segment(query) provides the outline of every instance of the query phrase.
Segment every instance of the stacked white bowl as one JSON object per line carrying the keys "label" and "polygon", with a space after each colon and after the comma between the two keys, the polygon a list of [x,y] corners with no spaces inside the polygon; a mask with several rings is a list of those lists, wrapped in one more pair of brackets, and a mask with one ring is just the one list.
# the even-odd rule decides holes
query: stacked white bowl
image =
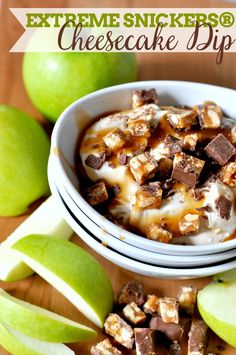
{"label": "stacked white bowl", "polygon": [[125,268],[144,275],[169,278],[188,278],[205,276],[228,270],[236,267],[236,240],[228,241],[221,243],[206,245],[196,245],[190,246],[159,243],[134,234],[121,228],[105,218],[89,205],[80,194],[79,185],[79,179],[75,167],[75,151],[79,135],[88,124],[92,122],[93,118],[106,112],[129,109],[132,92],[137,89],[144,89],[155,88],[158,93],[162,105],[173,105],[178,104],[191,106],[208,100],[213,101],[221,106],[226,115],[236,118],[236,107],[232,104],[236,98],[236,92],[230,89],[197,83],[176,81],[145,81],[115,86],[95,92],[75,102],[64,111],[55,126],[52,137],[52,143],[48,171],[49,181],[52,192],[63,212],[64,217],[75,231],[89,246],[108,259]]}

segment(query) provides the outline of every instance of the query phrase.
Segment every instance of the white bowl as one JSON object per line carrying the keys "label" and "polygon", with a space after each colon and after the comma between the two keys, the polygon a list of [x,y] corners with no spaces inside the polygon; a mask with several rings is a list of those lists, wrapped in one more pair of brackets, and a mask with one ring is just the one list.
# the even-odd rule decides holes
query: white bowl
{"label": "white bowl", "polygon": [[[118,251],[123,254],[139,261],[148,262],[155,265],[171,267],[188,267],[205,266],[211,264],[218,263],[236,257],[236,250],[234,249],[220,253],[207,255],[193,256],[183,256],[162,254],[145,250],[140,248],[135,247],[129,244],[124,239],[121,240],[114,237],[106,231],[101,229],[96,223],[79,208],[76,203],[62,184],[58,178],[54,182],[67,206],[85,228],[90,230],[92,234],[98,238],[104,245],[107,245],[113,249]],[[49,177],[53,175],[53,164],[49,164],[48,172],[49,180],[54,179]]]}
{"label": "white bowl", "polygon": [[75,172],[74,161],[74,157],[75,149],[79,133],[92,121],[94,117],[105,112],[117,110],[123,110],[129,108],[131,97],[133,90],[142,88],[144,89],[155,88],[159,95],[162,105],[177,104],[193,105],[208,100],[217,102],[222,108],[226,114],[232,117],[236,116],[236,108],[231,102],[235,102],[236,96],[235,91],[230,89],[204,84],[188,82],[174,81],[146,81],[127,84],[111,87],[98,91],[86,96],[70,105],[62,114],[56,124],[52,136],[51,158],[53,161],[55,178],[59,176],[70,195],[82,211],[98,224],[102,228],[117,238],[124,237],[129,244],[151,251],[165,254],[178,255],[200,255],[216,253],[231,249],[236,247],[236,240],[216,244],[191,246],[166,244],[152,241],[122,229],[102,216],[86,202],[79,192],[79,181]]}
{"label": "white bowl", "polygon": [[91,232],[87,232],[84,227],[77,218],[73,214],[68,206],[63,199],[52,178],[49,179],[50,187],[53,195],[66,221],[85,243],[98,253],[107,259],[123,268],[141,275],[152,277],[170,279],[189,279],[209,276],[229,270],[230,270],[236,267],[236,260],[228,262],[223,262],[217,265],[208,267],[188,268],[183,268],[181,269],[160,267],[137,261],[134,259],[124,256],[118,252],[112,250],[109,246],[105,246],[93,236]]}

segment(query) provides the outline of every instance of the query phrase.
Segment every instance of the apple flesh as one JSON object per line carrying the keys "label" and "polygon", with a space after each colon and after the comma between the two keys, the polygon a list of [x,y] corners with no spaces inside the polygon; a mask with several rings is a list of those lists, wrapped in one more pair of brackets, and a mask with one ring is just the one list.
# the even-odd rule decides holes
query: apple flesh
{"label": "apple flesh", "polygon": [[214,275],[214,279],[215,281],[232,282],[236,282],[236,269],[234,269],[218,274]]}
{"label": "apple flesh", "polygon": [[17,241],[29,234],[38,233],[57,237],[59,238],[69,240],[73,233],[73,231],[61,216],[61,212],[58,210],[57,205],[52,196],[44,202],[3,242],[1,243],[0,250],[0,280],[9,282],[23,279],[33,274],[34,271],[21,260],[21,259],[11,247]]}
{"label": "apple flesh", "polygon": [[32,235],[21,239],[11,247],[18,252],[21,259],[37,273],[60,292],[89,319],[99,327],[103,327],[104,322],[106,317],[112,308],[114,299],[111,283],[107,275],[101,266],[91,255],[81,248],[71,242],[54,238],[50,238],[46,236]]}
{"label": "apple flesh", "polygon": [[219,282],[215,283],[212,283],[208,285],[202,290],[198,292],[198,308],[201,315],[204,320],[213,331],[221,338],[229,344],[236,348],[236,283],[230,283]]}
{"label": "apple flesh", "polygon": [[20,300],[10,295],[0,288],[0,306],[1,322],[3,322],[7,325],[17,330],[22,333],[40,340],[50,342],[75,342],[85,340],[95,336],[96,332],[92,329],[42,308]]}
{"label": "apple flesh", "polygon": [[0,344],[9,352],[14,355],[40,355],[44,354],[51,355],[71,355],[76,354],[62,343],[51,343],[43,341],[38,340],[26,335],[21,333],[5,324],[0,324]]}

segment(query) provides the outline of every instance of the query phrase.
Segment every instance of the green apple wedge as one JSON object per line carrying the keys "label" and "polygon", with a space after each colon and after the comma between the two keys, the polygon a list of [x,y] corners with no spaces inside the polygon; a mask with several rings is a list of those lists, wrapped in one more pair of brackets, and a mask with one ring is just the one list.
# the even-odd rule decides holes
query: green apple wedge
{"label": "green apple wedge", "polygon": [[218,274],[214,275],[214,281],[227,282],[236,282],[236,269],[234,269]]}
{"label": "green apple wedge", "polygon": [[47,281],[66,297],[67,299],[89,319],[99,327],[103,327],[104,322],[106,317],[112,308],[114,299],[113,291],[111,283],[106,273],[99,263],[87,252],[71,242],[54,238],[50,238],[46,236],[30,235],[16,242],[11,248],[18,251],[19,257],[38,274]]}
{"label": "green apple wedge", "polygon": [[7,282],[21,280],[31,275],[33,271],[30,267],[26,265],[11,247],[17,241],[27,235],[35,233],[43,234],[57,237],[63,239],[70,239],[73,233],[72,230],[62,217],[52,196],[40,205],[40,207],[36,210],[0,245],[0,280]]}
{"label": "green apple wedge", "polygon": [[0,289],[0,306],[1,322],[17,330],[22,333],[40,340],[50,342],[60,342],[64,343],[75,342],[86,340],[95,336],[96,332],[92,329],[66,318],[42,308],[18,299],[10,295],[2,289]]}
{"label": "green apple wedge", "polygon": [[221,338],[229,344],[236,347],[236,282],[213,282],[206,286],[205,288],[198,292],[198,308],[201,315],[204,320],[213,331]]}
{"label": "green apple wedge", "polygon": [[26,335],[21,333],[5,324],[0,324],[0,345],[6,349],[9,352],[14,355],[74,355],[75,353],[70,349],[62,343],[52,343],[39,340]]}

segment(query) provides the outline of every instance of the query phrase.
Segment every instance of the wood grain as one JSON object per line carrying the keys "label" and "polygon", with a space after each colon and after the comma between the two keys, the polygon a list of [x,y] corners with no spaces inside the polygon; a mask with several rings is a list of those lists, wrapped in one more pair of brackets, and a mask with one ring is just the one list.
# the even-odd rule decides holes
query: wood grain
{"label": "wood grain", "polygon": [[[22,81],[21,71],[22,59],[22,54],[9,54],[9,50],[23,30],[8,9],[12,7],[89,7],[172,7],[224,7],[233,5],[224,1],[204,0],[195,1],[179,0],[171,1],[162,0],[158,1],[146,0],[120,0],[119,2],[106,0],[96,1],[89,0],[85,1],[67,0],[43,0],[39,1],[27,0],[14,0],[8,1],[0,0],[0,6],[1,10],[0,19],[0,103],[13,105],[33,115],[36,120],[45,121],[32,105],[26,94]],[[138,55],[139,69],[139,80],[162,79],[185,80],[211,83],[236,89],[236,54],[226,54],[222,65],[215,65],[215,54],[172,54],[149,53]],[[77,321],[83,322],[87,325],[91,325],[64,297],[39,277],[35,275],[26,280],[10,283],[4,283],[0,282],[0,286],[20,298],[41,306]],[[146,292],[152,291],[162,295],[175,296],[180,285],[186,284],[193,284],[201,288],[209,282],[209,278],[185,281],[177,280],[173,281],[154,279],[137,275],[120,268],[95,253],[80,240],[78,236],[74,236],[73,241],[88,250],[106,269],[112,281],[115,291],[128,280],[135,279],[143,283]],[[4,240],[28,215],[15,218],[0,218],[0,241]],[[235,354],[236,350],[225,344],[216,337],[212,336],[210,342],[210,349],[222,354],[229,355]],[[89,354],[90,347],[93,342],[73,344],[71,348],[78,354]],[[5,350],[0,348],[0,355],[8,354]],[[104,336],[99,330],[99,338]]]}

